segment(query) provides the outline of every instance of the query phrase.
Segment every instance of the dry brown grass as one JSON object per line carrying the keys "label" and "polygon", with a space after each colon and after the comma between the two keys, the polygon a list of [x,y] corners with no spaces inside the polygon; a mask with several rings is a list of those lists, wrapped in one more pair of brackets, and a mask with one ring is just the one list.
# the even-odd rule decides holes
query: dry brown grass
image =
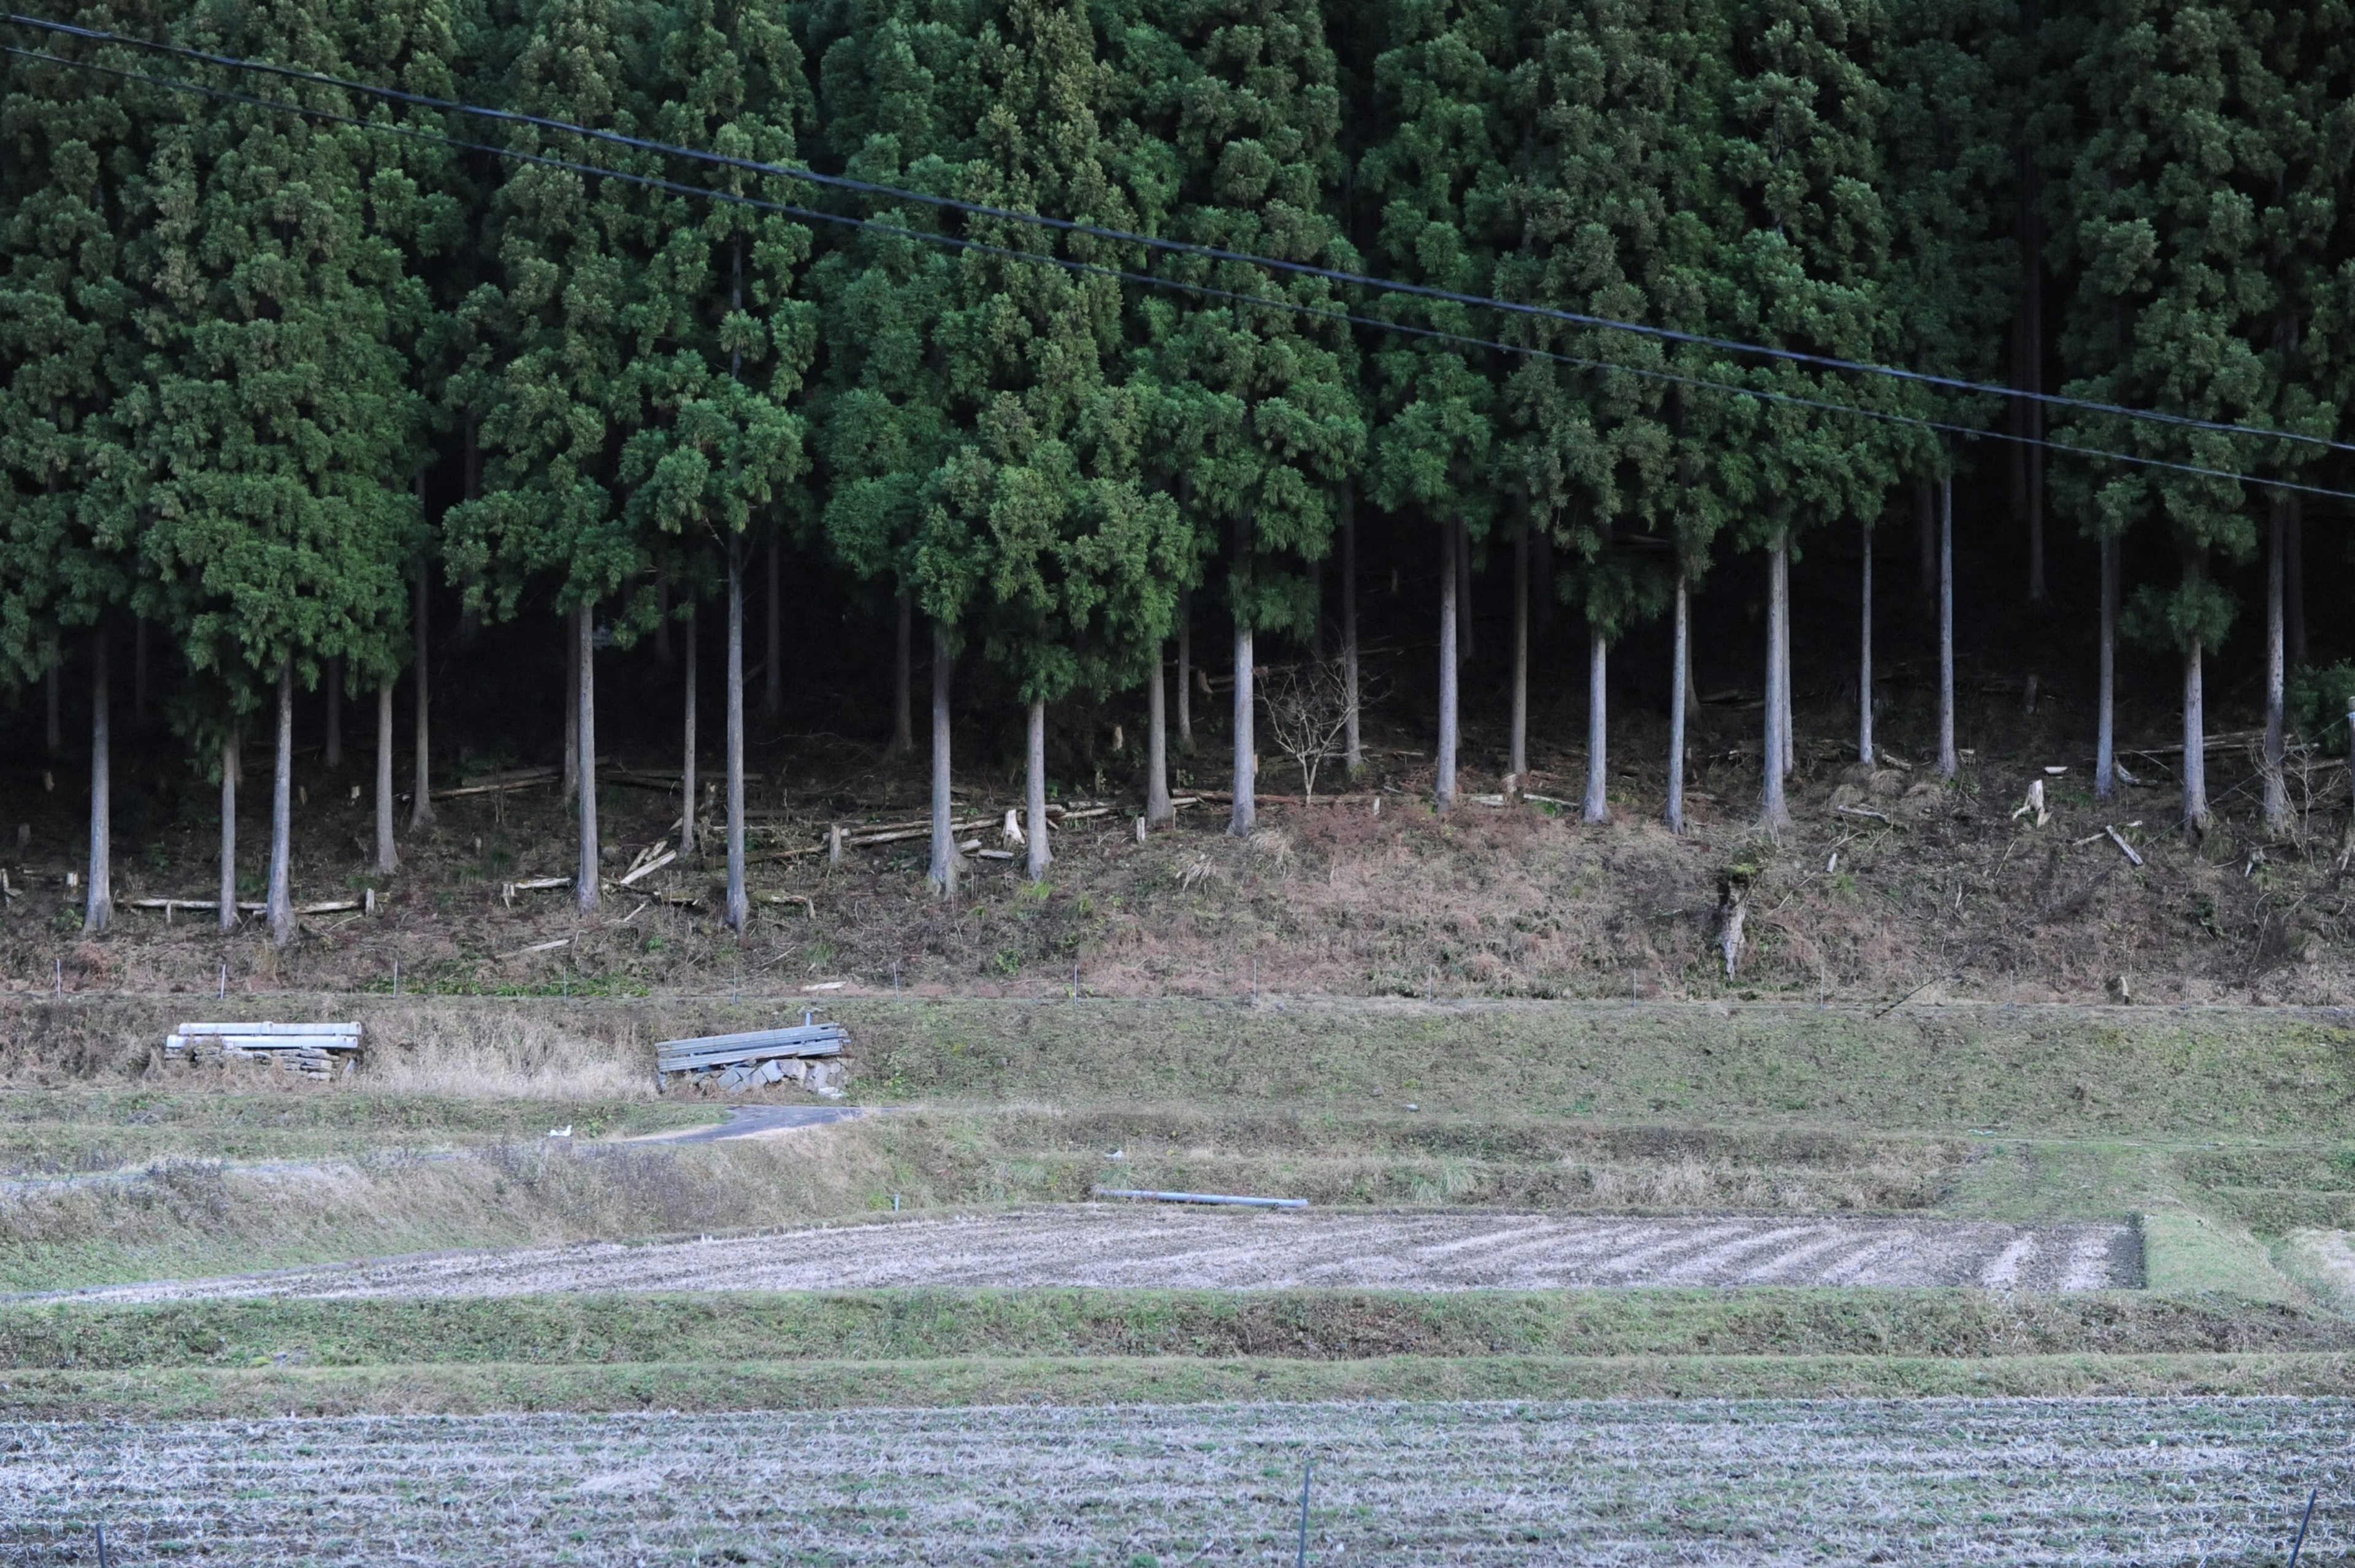
{"label": "dry brown grass", "polygon": [[[2013,749],[1981,752],[1955,789],[1891,769],[1854,770],[1827,737],[1806,747],[1795,789],[1798,823],[1771,842],[1751,824],[1755,745],[1740,713],[1710,713],[1695,741],[1695,824],[1681,839],[1658,827],[1657,724],[1640,714],[1617,728],[1613,824],[1593,828],[1535,806],[1430,813],[1428,764],[1385,738],[1359,789],[1381,790],[1384,805],[1263,805],[1262,833],[1246,846],[1223,836],[1224,808],[1202,805],[1142,846],[1124,814],[1059,832],[1051,886],[1033,892],[1003,863],[978,863],[963,896],[946,905],[924,896],[921,842],[854,852],[840,869],[815,858],[761,862],[762,845],[816,842],[826,821],[912,810],[920,776],[856,748],[819,743],[762,788],[755,890],[805,896],[811,905],[765,904],[741,946],[712,920],[717,862],[684,863],[648,884],[704,901],[683,910],[617,893],[601,916],[581,921],[560,891],[501,900],[504,880],[567,869],[569,824],[550,793],[448,802],[441,826],[410,842],[378,920],[325,918],[287,953],[195,920],[125,912],[115,933],[90,940],[74,932],[60,863],[0,921],[0,974],[12,989],[181,991],[390,988],[396,963],[410,987],[575,995],[637,990],[775,995],[830,977],[916,991],[1029,995],[1079,982],[1092,994],[1235,996],[1252,990],[1348,995],[1893,997],[1916,988],[2009,1000],[2101,1001],[2122,977],[2135,1000],[2341,1003],[2355,988],[2350,922],[2334,892],[2337,818],[2318,809],[2292,842],[2275,842],[2232,815],[2247,804],[2239,759],[2216,759],[2226,824],[2196,851],[2169,832],[2167,789],[2133,789],[2101,811],[2063,780],[2048,827],[2013,823],[2009,807],[2063,737],[2004,719]],[[366,880],[353,849],[360,807],[320,795],[298,837],[297,883],[308,897]],[[123,897],[205,884],[204,836],[178,829],[173,855],[124,855]],[[1717,879],[1731,869],[1753,879],[1748,949],[1730,987],[1713,956]],[[623,791],[608,804],[622,854],[665,835],[676,805],[658,793]],[[1573,795],[1579,757],[1539,748],[1535,784]],[[2100,829],[2137,821],[2145,867],[2130,869]],[[972,777],[974,807],[995,814],[1013,798],[1005,778]],[[1225,765],[1208,732],[1187,769],[1212,780]],[[1466,794],[1500,787],[1471,744]]]}

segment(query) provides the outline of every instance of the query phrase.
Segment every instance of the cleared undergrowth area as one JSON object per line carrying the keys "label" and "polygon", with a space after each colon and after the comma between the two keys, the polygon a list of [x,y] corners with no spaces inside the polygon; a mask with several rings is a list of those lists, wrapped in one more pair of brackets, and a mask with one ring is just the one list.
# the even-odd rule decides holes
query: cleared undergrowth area
{"label": "cleared undergrowth area", "polygon": [[650,1562],[934,1563],[971,1560],[983,1542],[1003,1561],[1155,1567],[1290,1560],[1305,1463],[1316,1461],[1307,1531],[1314,1562],[1396,1564],[1923,1563],[2277,1563],[2310,1484],[2326,1486],[2318,1540],[2344,1540],[2350,1508],[2334,1488],[2351,1410],[2346,1401],[1955,1401],[1861,1403],[1697,1402],[1266,1403],[1156,1410],[1014,1408],[809,1413],[500,1416],[458,1419],[14,1425],[0,1432],[0,1552],[28,1564],[91,1562],[88,1525],[102,1520],[123,1558],[267,1564],[564,1561],[599,1567]]}

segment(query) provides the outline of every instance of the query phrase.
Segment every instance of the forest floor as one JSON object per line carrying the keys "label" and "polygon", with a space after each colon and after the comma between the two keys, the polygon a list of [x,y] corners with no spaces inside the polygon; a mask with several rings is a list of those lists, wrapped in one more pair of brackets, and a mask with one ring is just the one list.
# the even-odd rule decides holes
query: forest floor
{"label": "forest floor", "polygon": [[[571,870],[572,816],[546,783],[442,800],[435,826],[402,837],[402,869],[387,880],[368,871],[372,816],[356,790],[364,758],[336,773],[305,758],[295,825],[297,904],[377,898],[376,909],[308,916],[295,945],[272,949],[253,919],[223,934],[208,909],[138,910],[136,898],[204,899],[217,883],[217,829],[199,791],[167,819],[133,811],[118,831],[116,927],[100,937],[80,933],[73,802],[12,783],[0,812],[25,819],[0,928],[0,983],[17,991],[363,990],[491,994],[788,994],[830,983],[867,994],[1234,996],[1263,990],[1346,996],[1883,1000],[1945,994],[2016,1000],[2340,1004],[2355,994],[2342,763],[2306,757],[2290,776],[2297,830],[2275,836],[2255,824],[2256,765],[2246,736],[2219,744],[2208,759],[2220,826],[2195,847],[2176,827],[2178,795],[2166,747],[2124,753],[2142,782],[2096,804],[2085,760],[2035,720],[1998,727],[2011,743],[1966,752],[1959,781],[1935,782],[1919,752],[1856,766],[1820,714],[1800,752],[1792,827],[1771,837],[1756,829],[1754,711],[1705,708],[1693,740],[1690,831],[1679,837],[1661,827],[1660,726],[1638,715],[1615,732],[1610,824],[1579,822],[1583,756],[1538,748],[1527,798],[1505,804],[1501,775],[1467,767],[1464,804],[1444,817],[1431,809],[1431,763],[1399,733],[1369,737],[1368,769],[1355,780],[1325,769],[1318,805],[1302,805],[1297,770],[1263,755],[1259,833],[1230,838],[1224,802],[1206,799],[1140,842],[1121,751],[1060,802],[1090,815],[1058,828],[1050,879],[1033,886],[1000,848],[999,824],[1020,793],[1009,772],[961,773],[960,837],[1004,858],[972,858],[955,899],[928,897],[922,833],[826,858],[826,830],[887,831],[924,818],[922,763],[822,737],[752,779],[752,930],[740,944],[718,922],[720,862],[709,820],[703,847],[576,913],[570,887],[516,890]],[[680,812],[652,756],[611,765],[600,793],[611,883],[657,846],[677,847]],[[1181,790],[1224,783],[1227,757],[1204,725],[1201,748],[1177,760]],[[1727,884],[1748,889],[1745,943],[1729,978],[1719,942]],[[2045,784],[2050,820],[2015,812],[2035,781]],[[259,898],[260,848],[249,855],[248,896]]]}

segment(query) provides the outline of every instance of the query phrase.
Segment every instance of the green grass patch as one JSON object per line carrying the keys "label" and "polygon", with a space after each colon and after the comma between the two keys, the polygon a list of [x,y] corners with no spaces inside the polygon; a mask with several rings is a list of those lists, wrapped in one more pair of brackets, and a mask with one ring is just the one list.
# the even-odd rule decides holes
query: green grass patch
{"label": "green grass patch", "polygon": [[2355,1392],[2355,1357],[2340,1351],[2230,1354],[2010,1356],[1966,1360],[1901,1356],[1678,1357],[1401,1356],[1340,1361],[1255,1358],[1030,1358],[1000,1360],[670,1362],[561,1367],[509,1363],[365,1368],[16,1372],[0,1380],[0,1413],[18,1420],[195,1419],[512,1412],[701,1412],[1030,1404],[1091,1405],[1368,1400],[1555,1400],[1579,1398],[1849,1398],[2256,1395],[2345,1396]]}
{"label": "green grass patch", "polygon": [[555,1365],[693,1361],[1127,1356],[1346,1360],[1398,1356],[1620,1356],[1751,1355],[1992,1357],[2012,1355],[2355,1350],[2355,1322],[2281,1304],[2172,1299],[2129,1292],[2015,1296],[1969,1289],[1896,1290],[1765,1288],[1492,1292],[1022,1290],[945,1289],[803,1293],[733,1292],[456,1299],[235,1300],[127,1306],[29,1302],[0,1307],[0,1367],[8,1371],[524,1363]]}
{"label": "green grass patch", "polygon": [[2173,1209],[2145,1212],[2139,1219],[2144,1245],[2146,1287],[2151,1292],[2179,1296],[2208,1295],[2246,1302],[2303,1301],[2305,1294],[2275,1267],[2268,1249],[2241,1225],[2186,1210]]}
{"label": "green grass patch", "polygon": [[582,1138],[631,1136],[710,1124],[725,1117],[720,1107],[695,1103],[645,1100],[479,1098],[304,1088],[226,1090],[74,1087],[0,1090],[0,1176],[80,1174],[114,1170],[162,1159],[289,1161],[347,1158],[377,1152],[459,1147],[538,1138],[552,1127],[570,1125]]}

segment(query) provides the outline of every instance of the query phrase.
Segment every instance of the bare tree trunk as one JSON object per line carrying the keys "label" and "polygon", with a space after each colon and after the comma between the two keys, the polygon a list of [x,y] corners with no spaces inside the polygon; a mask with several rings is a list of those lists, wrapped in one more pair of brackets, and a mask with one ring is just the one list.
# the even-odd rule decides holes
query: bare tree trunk
{"label": "bare tree trunk", "polygon": [[1046,811],[1046,716],[1044,701],[1033,701],[1028,707],[1026,756],[1027,874],[1033,882],[1042,881],[1052,858],[1049,844],[1049,827]]}
{"label": "bare tree trunk", "polygon": [[1440,529],[1441,557],[1439,651],[1439,730],[1436,752],[1435,807],[1443,813],[1452,808],[1456,795],[1459,660],[1458,575],[1457,524],[1446,523]]}
{"label": "bare tree trunk", "polygon": [[1588,774],[1582,819],[1590,824],[1606,823],[1611,819],[1607,801],[1607,669],[1608,644],[1601,629],[1590,626]]}
{"label": "bare tree trunk", "polygon": [[55,758],[62,750],[61,653],[53,643],[48,650],[44,673],[46,707],[45,751],[48,755]]}
{"label": "bare tree trunk", "polygon": [[220,931],[233,931],[239,923],[236,879],[237,795],[241,767],[241,732],[234,722],[224,736],[221,752],[219,880],[218,915]]}
{"label": "bare tree trunk", "polygon": [[1147,729],[1147,769],[1146,818],[1148,825],[1157,826],[1174,821],[1167,763],[1166,676],[1161,645],[1157,642],[1147,684],[1148,704]]}
{"label": "bare tree trunk", "polygon": [[654,637],[655,661],[658,667],[666,669],[671,667],[674,656],[671,631],[670,579],[667,571],[658,569],[655,574],[657,599],[657,612]]}
{"label": "bare tree trunk", "polygon": [[2207,833],[2212,820],[2205,784],[2203,666],[2201,641],[2194,637],[2183,651],[2183,699],[2182,731],[2184,752],[2183,813],[2186,834],[2195,844]]}
{"label": "bare tree trunk", "polygon": [[2108,799],[2115,790],[2115,685],[2116,634],[2119,591],[2119,550],[2116,537],[2105,533],[2098,539],[2100,575],[2098,693],[2097,698],[2097,747],[2094,788],[2098,799]]}
{"label": "bare tree trunk", "polygon": [[726,923],[741,936],[749,923],[749,897],[746,885],[745,824],[744,608],[741,536],[731,532],[729,542],[725,743],[726,844]]}
{"label": "bare tree trunk", "polygon": [[291,657],[282,661],[277,683],[276,740],[272,795],[271,860],[265,913],[273,944],[282,946],[291,943],[298,933],[291,898],[291,837],[293,680]]}
{"label": "bare tree trunk", "polygon": [[[2019,227],[2022,266],[2018,348],[2019,387],[2030,393],[2041,393],[2043,366],[2042,292],[2041,266],[2044,238],[2041,193],[2041,173],[2031,155],[2023,155],[2020,168]],[[2044,404],[2033,398],[2015,400],[2024,442],[2018,446],[2029,544],[2029,599],[2041,608],[2048,599],[2044,528]]]}
{"label": "bare tree trunk", "polygon": [[1178,740],[1182,748],[1191,750],[1192,730],[1190,719],[1190,696],[1194,667],[1190,646],[1191,612],[1191,590],[1179,591],[1177,637],[1177,679],[1176,708]]}
{"label": "bare tree trunk", "polygon": [[1529,615],[1528,586],[1529,546],[1529,517],[1525,507],[1515,536],[1512,586],[1513,639],[1510,731],[1508,752],[1509,787],[1516,793],[1526,791],[1528,768],[1527,731],[1528,728]]}
{"label": "bare tree trunk", "polygon": [[2263,811],[2267,830],[2277,835],[2289,831],[2291,816],[2284,771],[2285,751],[2286,651],[2285,603],[2285,503],[2276,499],[2271,510],[2266,588],[2266,651],[2267,658]]}
{"label": "bare tree trunk", "polygon": [[[479,417],[470,413],[464,421],[462,470],[464,500],[471,502],[480,497],[481,462],[479,438]],[[479,636],[481,626],[481,613],[474,602],[474,589],[480,581],[470,576],[464,587],[467,590],[462,596],[457,638],[461,647],[471,647]]]}
{"label": "bare tree trunk", "polygon": [[602,899],[595,755],[595,699],[593,651],[594,605],[584,601],[575,610],[579,675],[579,705],[577,769],[579,777],[578,826],[578,868],[576,873],[576,909],[584,915],[597,911]]}
{"label": "bare tree trunk", "polygon": [[379,875],[389,876],[399,869],[394,839],[393,760],[394,738],[394,695],[392,680],[387,678],[378,686],[377,709],[377,747],[375,778],[375,818],[376,838],[375,869]]}
{"label": "bare tree trunk", "polygon": [[684,666],[682,771],[682,812],[679,853],[684,856],[697,852],[698,845],[698,783],[697,770],[698,745],[698,725],[699,702],[697,607],[692,600],[687,604],[683,629]]}
{"label": "bare tree trunk", "polygon": [[1689,602],[1687,574],[1679,564],[1674,589],[1669,752],[1666,821],[1672,833],[1682,834],[1685,828],[1684,776],[1686,763],[1687,696],[1689,684]]}
{"label": "bare tree trunk", "polygon": [[1952,473],[1942,476],[1939,515],[1939,644],[1940,647],[1939,752],[1937,770],[1940,778],[1950,780],[1957,775],[1959,766],[1955,745],[1955,634],[1953,602],[1953,552]]}
{"label": "bare tree trunk", "polygon": [[149,623],[144,616],[134,617],[134,696],[133,717],[134,726],[144,727],[146,720],[149,697]]}
{"label": "bare tree trunk", "polygon": [[1790,605],[1788,529],[1781,531],[1770,563],[1773,596],[1783,605],[1773,657],[1773,699],[1780,711],[1781,764],[1786,778],[1796,768],[1795,720],[1791,676],[1792,619]]}
{"label": "bare tree trunk", "polygon": [[895,755],[912,754],[912,599],[903,586],[896,596],[895,677],[894,727],[890,750]]}
{"label": "bare tree trunk", "polygon": [[430,794],[430,734],[428,565],[421,560],[418,565],[413,612],[414,753],[413,763],[412,805],[409,827],[412,833],[435,822]]}
{"label": "bare tree trunk", "polygon": [[562,795],[568,805],[577,799],[579,785],[578,753],[579,748],[580,677],[579,648],[575,624],[567,612],[563,628],[566,682],[563,728]]}
{"label": "bare tree trunk", "polygon": [[1940,581],[1937,537],[1936,499],[1934,481],[1925,478],[1917,482],[1915,490],[1918,555],[1917,588],[1921,603],[1925,609],[1934,607]]}
{"label": "bare tree trunk", "polygon": [[2291,667],[2304,667],[2309,661],[2303,588],[2303,496],[2293,495],[2285,497],[2285,580],[2286,656]]}
{"label": "bare tree trunk", "polygon": [[1320,559],[1307,562],[1311,601],[1315,607],[1311,629],[1310,656],[1313,663],[1323,666],[1327,661],[1327,651],[1324,610],[1325,599],[1324,561]]}
{"label": "bare tree trunk", "polygon": [[92,715],[90,796],[91,811],[87,890],[83,929],[85,933],[101,933],[109,927],[112,912],[111,861],[111,695],[107,626],[102,619],[93,630],[91,679]]}
{"label": "bare tree trunk", "polygon": [[1787,536],[1778,529],[1772,547],[1767,639],[1767,692],[1763,754],[1764,759],[1762,797],[1762,823],[1770,829],[1779,829],[1790,821],[1785,789],[1786,746],[1785,709],[1780,699],[1777,666],[1784,643],[1784,623],[1788,614],[1787,575],[1781,568],[1787,551]]}
{"label": "bare tree trunk", "polygon": [[344,661],[342,656],[330,656],[326,662],[325,685],[326,688],[325,716],[325,766],[338,770],[343,764],[343,752],[341,714],[344,704]]}
{"label": "bare tree trunk", "polygon": [[1862,555],[1860,597],[1860,621],[1859,738],[1859,761],[1869,765],[1874,762],[1873,719],[1873,553],[1874,530],[1869,521],[1862,528]]}
{"label": "bare tree trunk", "polygon": [[1468,665],[1475,658],[1472,593],[1472,573],[1468,520],[1459,515],[1455,524],[1457,655],[1459,667]]}
{"label": "bare tree trunk", "polygon": [[931,803],[932,811],[931,859],[928,880],[933,895],[944,898],[954,896],[961,857],[954,840],[951,752],[950,692],[954,664],[947,628],[936,619],[932,624]]}
{"label": "bare tree trunk", "polygon": [[1359,633],[1357,608],[1357,540],[1354,485],[1345,480],[1338,492],[1338,505],[1341,550],[1342,653],[1345,706],[1345,767],[1352,776],[1363,769],[1359,698]]}
{"label": "bare tree trunk", "polygon": [[773,720],[782,713],[782,638],[783,609],[780,560],[782,529],[769,540],[764,551],[768,610],[765,636],[763,714]]}

